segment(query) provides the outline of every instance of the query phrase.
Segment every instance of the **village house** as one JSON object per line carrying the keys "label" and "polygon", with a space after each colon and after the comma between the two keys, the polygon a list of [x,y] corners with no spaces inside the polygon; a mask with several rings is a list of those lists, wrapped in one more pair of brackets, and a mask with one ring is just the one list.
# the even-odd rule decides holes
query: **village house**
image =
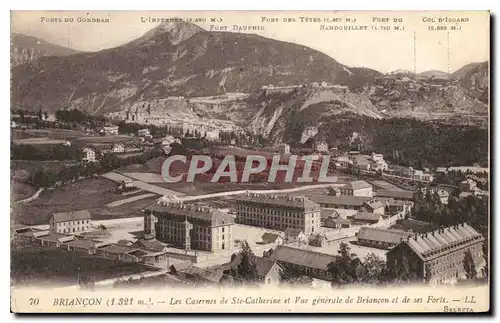
{"label": "village house", "polygon": [[372,197],[373,195],[373,190],[372,185],[364,181],[360,180],[356,181],[353,181],[340,187],[341,195],[352,196],[357,196]]}
{"label": "village house", "polygon": [[446,205],[447,204],[448,204],[450,193],[449,195],[448,191],[442,189],[438,189],[436,193],[437,194],[439,198],[441,203]]}
{"label": "village house", "polygon": [[343,196],[319,195],[315,195],[310,197],[311,200],[321,206],[321,208],[347,209],[358,210],[362,208],[365,202],[369,201],[374,198],[369,197],[353,196]]}
{"label": "village house", "polygon": [[284,244],[284,239],[278,234],[266,232],[262,235],[261,240],[263,244],[268,244],[275,243],[279,245]]}
{"label": "village house", "polygon": [[114,146],[113,144],[112,151],[114,153],[121,153],[125,152],[125,148],[123,144],[115,144]]}
{"label": "village house", "polygon": [[477,191],[477,184],[474,180],[470,179],[469,179],[462,181],[460,184],[460,191],[463,192],[474,192],[476,189]]}
{"label": "village house", "polygon": [[[267,285],[278,285],[281,280],[281,276],[283,269],[279,263],[271,258],[267,258],[255,256],[253,256],[252,259],[255,263],[256,267],[257,275],[259,283]],[[231,260],[229,267],[236,268],[240,265],[243,256],[240,253],[232,255]]]}
{"label": "village house", "polygon": [[236,222],[242,224],[267,228],[275,230],[284,231],[288,228],[294,228],[303,232],[307,235],[318,231],[321,225],[320,210],[320,206],[308,198],[300,196],[284,196],[269,194],[256,194],[248,193],[236,199]]}
{"label": "village house", "polygon": [[380,200],[376,199],[372,199],[364,203],[363,207],[366,211],[371,213],[384,215],[385,213],[385,204]]}
{"label": "village house", "polygon": [[151,136],[149,129],[145,128],[147,129],[141,129],[137,131],[137,135],[140,137],[147,137]]}
{"label": "village house", "polygon": [[352,225],[350,221],[339,216],[332,216],[334,215],[330,216],[324,221],[323,226],[328,228],[339,229],[344,228],[348,228]]}
{"label": "village house", "polygon": [[72,234],[77,233],[84,232],[89,230],[91,225],[91,215],[88,210],[83,210],[79,211],[75,211],[56,213],[52,213],[49,219],[49,223],[50,231],[54,233],[63,233]]}
{"label": "village house", "polygon": [[331,281],[332,275],[328,270],[328,265],[336,260],[336,256],[303,249],[294,248],[286,246],[279,246],[264,253],[264,257],[267,257],[276,261],[286,270],[290,270],[302,275],[326,281]]}
{"label": "village house", "polygon": [[401,242],[401,240],[409,237],[413,235],[412,233],[401,231],[370,227],[361,227],[357,234],[357,243],[360,245],[384,249],[389,249],[395,246]]}
{"label": "village house", "polygon": [[470,252],[474,265],[479,277],[481,277],[486,264],[483,254],[483,245],[485,238],[468,224],[465,223],[453,226],[437,230],[423,234],[417,234],[405,239],[386,254],[387,258],[387,265],[390,270],[397,270],[405,267],[423,281],[442,284],[455,282],[459,279],[465,277],[464,261],[466,252]]}
{"label": "village house", "polygon": [[108,126],[104,126],[101,131],[105,134],[108,135],[117,135],[119,131],[119,127],[117,126],[110,125]]}
{"label": "village house", "polygon": [[315,140],[313,146],[313,150],[319,153],[328,153],[328,143],[324,140]]}
{"label": "village house", "polygon": [[292,243],[297,242],[299,243],[307,241],[307,237],[305,233],[301,230],[290,227],[284,231],[284,241],[287,243]]}
{"label": "village house", "polygon": [[86,147],[87,148],[83,148],[83,156],[82,160],[88,162],[95,162],[96,160],[96,154],[94,150]]}
{"label": "village house", "polygon": [[369,212],[359,212],[352,217],[352,221],[357,224],[376,224],[383,220],[382,216],[379,214],[377,214]]}
{"label": "village house", "polygon": [[371,159],[375,162],[385,161],[384,160],[383,154],[373,153],[372,152]]}
{"label": "village house", "polygon": [[376,197],[385,198],[391,198],[396,200],[413,201],[414,199],[414,192],[412,191],[396,190],[391,190],[387,189],[385,190],[380,190],[376,192]]}
{"label": "village house", "polygon": [[285,145],[284,143],[279,146],[279,153],[282,155],[290,154],[290,145],[286,144]]}
{"label": "village house", "polygon": [[55,233],[47,231],[43,231],[45,232],[42,234],[37,235],[36,238],[40,243],[41,247],[53,247],[60,248],[63,244],[71,241],[75,239],[76,238],[72,235],[68,235],[59,233]]}

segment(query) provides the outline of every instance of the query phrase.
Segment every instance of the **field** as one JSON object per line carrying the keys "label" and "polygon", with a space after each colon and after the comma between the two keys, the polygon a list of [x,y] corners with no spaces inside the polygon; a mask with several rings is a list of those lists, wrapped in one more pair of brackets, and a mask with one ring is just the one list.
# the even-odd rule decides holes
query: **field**
{"label": "field", "polygon": [[81,280],[91,277],[96,281],[118,277],[125,275],[149,271],[153,270],[149,267],[138,264],[126,264],[122,262],[106,259],[88,256],[82,253],[70,252],[59,249],[45,249],[37,248],[37,250],[29,250],[15,251],[11,252],[11,277],[13,284],[20,285],[48,285],[52,286],[57,285],[76,285],[78,280],[78,267]]}
{"label": "field", "polygon": [[14,140],[14,144],[21,145],[55,145],[62,144],[66,141],[65,140],[57,139],[53,139],[46,137],[40,137],[36,138],[30,138]]}
{"label": "field", "polygon": [[11,160],[11,170],[14,177],[18,176],[22,177],[28,174],[32,175],[36,170],[42,169],[46,171],[57,172],[61,170],[64,165],[71,165],[77,162],[72,161],[49,161],[27,160]]}
{"label": "field", "polygon": [[34,186],[19,181],[13,180],[12,179],[10,183],[11,189],[11,200],[13,201],[17,201],[28,198],[29,197],[33,195],[37,190]]}
{"label": "field", "polygon": [[17,129],[13,129],[11,132],[11,136],[13,140],[44,137],[52,139],[65,140],[71,141],[77,138],[86,136],[86,133],[82,131],[69,130],[63,129],[29,129],[25,130]]}
{"label": "field", "polygon": [[88,144],[107,144],[124,143],[133,140],[134,137],[127,135],[107,135],[105,136],[86,136],[77,138],[76,140],[81,143]]}
{"label": "field", "polygon": [[154,202],[157,196],[147,198],[110,208],[106,208],[106,204],[126,198],[120,194],[114,193],[112,190],[116,188],[117,184],[110,180],[103,178],[90,178],[59,187],[53,190],[46,190],[40,194],[39,198],[27,204],[19,204],[13,205],[13,212],[12,216],[19,222],[21,221],[28,224],[43,224],[47,222],[51,212],[64,212],[72,210],[80,210],[87,209],[91,213],[93,220],[131,217],[140,215],[140,210]]}

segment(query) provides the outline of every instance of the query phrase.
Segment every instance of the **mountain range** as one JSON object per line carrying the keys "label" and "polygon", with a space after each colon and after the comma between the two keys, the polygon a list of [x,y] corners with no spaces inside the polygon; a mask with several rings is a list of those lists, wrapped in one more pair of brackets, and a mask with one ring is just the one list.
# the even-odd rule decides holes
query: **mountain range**
{"label": "mountain range", "polygon": [[78,51],[68,48],[52,44],[40,39],[34,37],[16,33],[12,33],[11,38],[11,65],[14,66],[27,63],[32,63],[43,57],[52,56],[64,56],[78,53]]}
{"label": "mountain range", "polygon": [[[408,116],[424,119],[460,119],[462,115],[483,118],[488,113],[489,81],[488,62],[468,64],[451,75],[440,71],[430,71],[419,74],[393,72],[385,75],[372,69],[348,67],[320,52],[301,45],[274,40],[252,34],[224,32],[209,32],[189,22],[163,23],[137,39],[120,46],[96,52],[79,52],[46,43],[29,36],[14,35],[12,41],[13,51],[44,53],[29,55],[30,59],[18,58],[12,66],[11,95],[12,108],[32,110],[40,108],[52,112],[58,109],[78,108],[94,114],[129,110],[138,102],[151,102],[173,96],[194,97],[221,95],[228,93],[253,93],[247,99],[218,106],[216,114],[195,104],[185,104],[184,112],[194,116],[203,113],[207,117],[219,118],[225,114],[237,118],[236,122],[256,132],[264,132],[269,136],[282,136],[288,132],[287,118],[294,114],[313,124],[345,112],[377,118]],[[262,87],[270,85],[274,87],[311,84],[316,82],[347,86],[344,90],[306,87],[291,94],[260,95]],[[429,81],[419,81],[418,77],[432,79],[437,76],[458,80],[457,84],[436,85]],[[160,106],[169,113],[169,105]]]}

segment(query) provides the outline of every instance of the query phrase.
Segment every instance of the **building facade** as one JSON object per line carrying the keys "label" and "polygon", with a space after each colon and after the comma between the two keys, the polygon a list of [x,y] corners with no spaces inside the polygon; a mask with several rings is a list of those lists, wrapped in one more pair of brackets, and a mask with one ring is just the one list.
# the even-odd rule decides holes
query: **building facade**
{"label": "building facade", "polygon": [[247,194],[237,199],[236,218],[237,223],[283,231],[289,228],[300,230],[306,235],[317,232],[321,225],[321,214],[320,206],[316,203],[305,197],[297,197],[283,196],[264,194]]}
{"label": "building facade", "polygon": [[83,156],[82,160],[88,162],[95,162],[96,160],[96,154],[94,150],[90,148],[83,148]]}
{"label": "building facade", "polygon": [[351,196],[355,196],[372,197],[373,195],[373,190],[372,185],[364,181],[360,180],[361,181],[354,181],[347,184],[341,187],[340,186],[341,194],[342,195]]}
{"label": "building facade", "polygon": [[470,252],[478,274],[480,274],[486,263],[483,254],[483,249],[484,237],[466,223],[422,234],[418,234],[404,240],[387,253],[387,264],[388,268],[395,271],[401,268],[406,268],[419,279],[432,283],[444,283],[455,282],[456,280],[465,276],[464,261],[466,253]]}
{"label": "building facade", "polygon": [[408,232],[402,231],[398,231],[386,229],[370,227],[361,227],[357,234],[357,243],[365,246],[379,248],[384,249],[388,249],[392,248],[401,242],[401,240],[412,236],[413,234]]}
{"label": "building facade", "polygon": [[144,224],[144,231],[145,237],[152,236],[162,242],[168,243],[180,248],[187,250],[195,249],[213,252],[230,249],[233,243],[232,236],[232,227],[234,223],[233,216],[215,209],[195,204],[184,204],[180,202],[163,202],[159,202],[145,209]]}
{"label": "building facade", "polygon": [[271,250],[264,252],[264,257],[268,257],[278,262],[285,270],[289,270],[305,276],[327,281],[331,281],[333,275],[328,270],[328,265],[336,260],[336,256],[303,249],[294,248],[286,246],[277,246],[275,250]]}
{"label": "building facade", "polygon": [[84,232],[90,229],[91,223],[91,215],[88,210],[82,210],[80,211],[76,211],[56,213],[52,213],[49,219],[49,223],[50,231],[53,233],[72,234],[77,233]]}

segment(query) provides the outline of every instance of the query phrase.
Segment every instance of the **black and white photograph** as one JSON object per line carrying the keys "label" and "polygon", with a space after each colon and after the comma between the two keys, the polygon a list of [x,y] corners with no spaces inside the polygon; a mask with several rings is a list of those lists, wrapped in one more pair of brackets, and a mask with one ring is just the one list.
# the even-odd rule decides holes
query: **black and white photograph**
{"label": "black and white photograph", "polygon": [[113,312],[173,313],[188,312],[342,312],[346,313],[411,312],[488,312],[490,306],[490,12],[483,11],[12,11],[10,41],[10,263],[11,311],[16,313]]}

